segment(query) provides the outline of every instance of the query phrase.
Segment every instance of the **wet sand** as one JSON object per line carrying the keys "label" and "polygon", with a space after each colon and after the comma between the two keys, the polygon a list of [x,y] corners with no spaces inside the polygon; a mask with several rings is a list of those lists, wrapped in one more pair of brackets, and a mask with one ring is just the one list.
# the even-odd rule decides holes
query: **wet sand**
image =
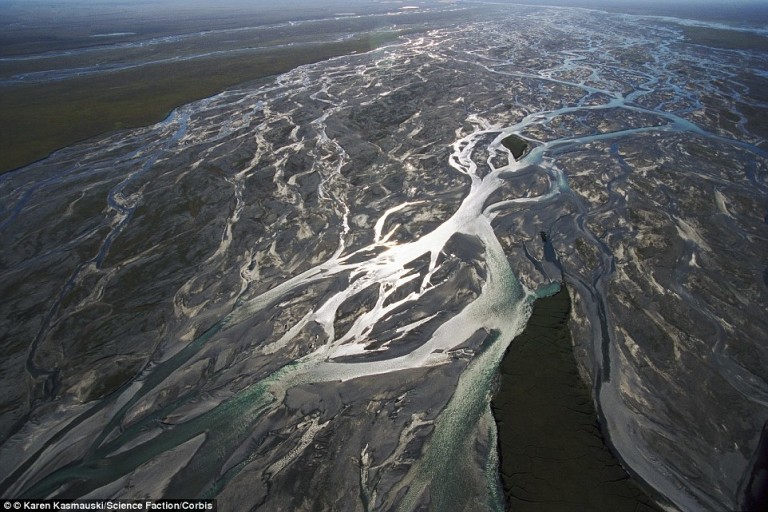
{"label": "wet sand", "polygon": [[552,296],[537,300],[525,331],[512,342],[501,365],[501,384],[491,404],[497,422],[501,455],[500,470],[508,510],[521,511],[545,510],[552,511],[645,511],[660,510],[655,504],[628,475],[605,445],[588,388],[580,378],[572,350],[568,323],[570,300],[567,288]]}

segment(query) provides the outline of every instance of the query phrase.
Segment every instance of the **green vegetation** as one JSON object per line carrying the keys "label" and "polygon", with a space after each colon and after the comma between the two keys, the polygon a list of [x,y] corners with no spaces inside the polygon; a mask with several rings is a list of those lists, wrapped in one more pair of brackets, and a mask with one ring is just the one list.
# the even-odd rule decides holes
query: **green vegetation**
{"label": "green vegetation", "polygon": [[498,427],[498,436],[501,455],[501,477],[509,510],[522,512],[544,510],[570,511],[577,510],[599,510],[649,512],[659,510],[622,468],[604,443],[590,391],[581,379],[574,358],[568,322],[571,303],[567,289],[564,285],[559,292],[550,297],[538,299],[524,331],[513,340],[501,364],[501,384],[491,404]]}
{"label": "green vegetation", "polygon": [[510,135],[502,140],[502,144],[511,152],[515,160],[519,160],[521,156],[523,156],[528,149],[528,145],[526,141],[519,137],[515,135]]}
{"label": "green vegetation", "polygon": [[682,30],[687,42],[713,47],[728,49],[739,49],[768,50],[768,38],[752,33],[732,30],[690,26],[683,26]]}

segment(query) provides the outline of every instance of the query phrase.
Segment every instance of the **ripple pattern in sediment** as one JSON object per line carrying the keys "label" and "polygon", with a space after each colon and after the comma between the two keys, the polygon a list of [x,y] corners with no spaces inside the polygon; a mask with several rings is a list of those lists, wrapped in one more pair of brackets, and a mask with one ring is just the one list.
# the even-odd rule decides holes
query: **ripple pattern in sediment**
{"label": "ripple pattern in sediment", "polygon": [[[489,10],[489,19],[468,19],[461,28],[434,30],[383,50],[296,69],[263,85],[232,91],[180,108],[162,123],[68,148],[0,180],[4,346],[1,487],[3,496],[120,497],[216,495],[222,508],[385,510],[499,509],[495,427],[488,402],[497,364],[530,313],[530,302],[564,279],[574,296],[571,326],[583,375],[593,383],[603,427],[627,467],[681,509],[733,508],[768,406],[766,380],[764,255],[768,253],[765,222],[766,153],[753,119],[766,108],[752,91],[764,56],[746,51],[714,51],[683,43],[673,28],[650,20],[585,11],[516,7],[514,13]],[[528,150],[517,161],[503,142],[514,134]],[[540,242],[541,231],[552,244],[548,252]]]}

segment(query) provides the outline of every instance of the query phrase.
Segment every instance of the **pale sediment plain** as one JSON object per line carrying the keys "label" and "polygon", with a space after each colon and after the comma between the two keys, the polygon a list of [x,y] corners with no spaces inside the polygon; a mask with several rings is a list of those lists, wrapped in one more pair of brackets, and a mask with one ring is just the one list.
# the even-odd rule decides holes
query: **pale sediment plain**
{"label": "pale sediment plain", "polygon": [[77,144],[0,178],[2,380],[0,493],[5,497],[217,497],[220,510],[501,510],[505,506],[498,476],[497,429],[489,407],[500,360],[530,316],[532,302],[567,285],[572,301],[569,325],[580,372],[592,390],[603,432],[627,469],[667,506],[683,510],[740,509],[768,408],[766,164],[765,52],[693,45],[674,24],[634,16],[568,9],[490,6],[455,25],[408,36],[396,45],[294,69],[263,83],[226,92],[178,108],[162,123]]}

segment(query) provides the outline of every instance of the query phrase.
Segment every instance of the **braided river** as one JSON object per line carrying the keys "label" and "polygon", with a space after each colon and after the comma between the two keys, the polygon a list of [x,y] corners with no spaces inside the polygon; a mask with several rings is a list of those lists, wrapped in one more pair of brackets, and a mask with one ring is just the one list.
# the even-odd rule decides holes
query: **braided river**
{"label": "braided river", "polygon": [[575,9],[490,7],[452,26],[411,34],[384,48],[312,64],[178,108],[159,124],[103,136],[63,149],[40,161],[0,176],[0,222],[4,361],[2,367],[3,411],[0,481],[3,496],[86,498],[217,497],[220,510],[504,510],[498,474],[497,431],[489,405],[500,360],[528,319],[533,301],[567,286],[573,295],[571,330],[580,371],[592,387],[603,431],[625,467],[677,509],[738,509],[768,409],[768,348],[765,343],[768,290],[768,154],[765,121],[768,98],[755,92],[768,78],[764,51],[713,49],[686,41],[674,21]]}

